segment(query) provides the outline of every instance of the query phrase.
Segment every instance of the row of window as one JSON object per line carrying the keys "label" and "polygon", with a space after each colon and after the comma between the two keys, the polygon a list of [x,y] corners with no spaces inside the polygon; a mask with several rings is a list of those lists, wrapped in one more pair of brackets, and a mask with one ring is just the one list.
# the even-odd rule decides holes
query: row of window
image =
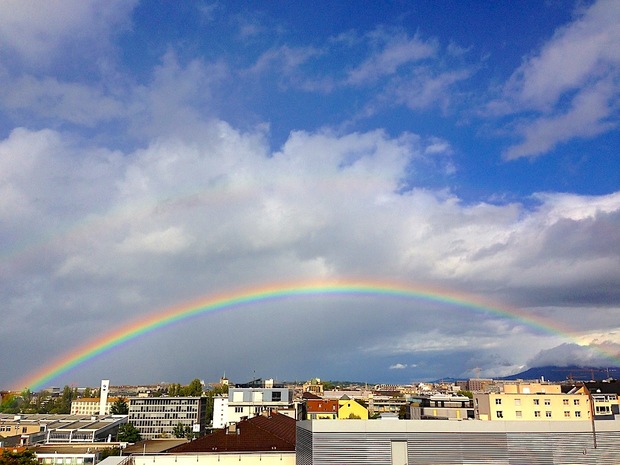
{"label": "row of window", "polygon": [[157,420],[166,419],[164,420],[170,419],[174,419],[197,418],[199,414],[195,413],[191,414],[183,413],[166,413],[162,414],[146,413],[138,413],[136,414],[131,414],[129,417],[130,421],[137,419],[150,419]]}
{"label": "row of window", "polygon": [[198,410],[197,406],[182,406],[177,405],[173,406],[132,406],[130,409],[131,412],[137,412],[135,411],[146,412],[184,412],[188,411],[190,412],[194,412]]}
{"label": "row of window", "polygon": [[[519,398],[515,398],[513,403],[517,406],[521,406],[521,399]],[[495,404],[498,405],[502,405],[502,398],[496,398],[495,400]],[[551,399],[546,398],[545,400],[544,398],[544,405],[548,405],[547,406],[551,405]],[[580,405],[580,399],[573,399],[573,405],[577,406]],[[536,398],[534,399],[533,400],[533,404],[536,405],[540,405],[540,399]],[[570,405],[570,403],[569,399],[563,399],[563,405]]]}
{"label": "row of window", "polygon": [[[9,432],[12,430],[12,426],[10,425],[2,425],[4,426],[0,426],[0,432]],[[20,427],[19,425],[15,425],[14,428],[15,432],[17,433]],[[26,433],[27,431],[27,427],[22,427],[22,433]]]}
{"label": "row of window", "polygon": [[92,457],[88,457],[84,458],[80,457],[65,457],[67,458],[59,457],[61,458],[53,457],[46,457],[44,458],[39,458],[38,461],[41,464],[49,464],[58,465],[91,464],[95,461]]}
{"label": "row of window", "polygon": [[173,427],[180,423],[187,425],[191,425],[196,421],[191,419],[184,419],[186,420],[170,421],[164,421],[160,420],[156,421],[148,420],[143,420],[133,421],[132,424],[137,428],[159,427],[161,428],[169,426]]}
{"label": "row of window", "polygon": [[[253,409],[254,414],[258,414],[264,411],[272,411],[271,407],[260,406],[256,406],[254,407],[247,407],[248,414],[252,412]],[[243,413],[245,409],[243,408],[245,407],[237,406],[239,407],[235,407],[235,413]]]}
{"label": "row of window", "polygon": [[131,399],[130,402],[131,405],[197,405],[199,401],[199,397],[194,400],[182,399],[160,398],[144,398],[142,399]]}
{"label": "row of window", "polygon": [[[538,418],[542,418],[542,411],[534,411],[534,417]],[[515,417],[520,418],[524,417],[522,411],[515,411]],[[565,418],[571,418],[571,412],[567,410],[563,412]],[[504,418],[503,411],[496,411],[497,418]],[[545,418],[552,418],[552,411],[545,411]],[[574,411],[574,417],[579,418],[581,417],[581,411]]]}

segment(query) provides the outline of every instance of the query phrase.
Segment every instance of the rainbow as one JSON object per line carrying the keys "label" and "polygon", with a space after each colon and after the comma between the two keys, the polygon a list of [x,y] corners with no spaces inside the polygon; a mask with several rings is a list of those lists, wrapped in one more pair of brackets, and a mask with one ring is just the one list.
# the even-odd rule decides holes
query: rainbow
{"label": "rainbow", "polygon": [[[319,296],[336,297],[341,296],[382,298],[413,299],[440,303],[506,318],[519,322],[533,329],[575,340],[573,333],[556,322],[532,315],[520,309],[497,304],[473,295],[431,287],[417,287],[409,284],[360,281],[327,281],[280,284],[244,290],[202,298],[171,307],[129,324],[125,324],[93,341],[81,346],[39,369],[17,384],[19,389],[26,388],[36,391],[67,372],[129,341],[190,318],[221,311],[273,301],[291,298],[311,298]],[[620,365],[620,356],[596,349],[616,365]]]}

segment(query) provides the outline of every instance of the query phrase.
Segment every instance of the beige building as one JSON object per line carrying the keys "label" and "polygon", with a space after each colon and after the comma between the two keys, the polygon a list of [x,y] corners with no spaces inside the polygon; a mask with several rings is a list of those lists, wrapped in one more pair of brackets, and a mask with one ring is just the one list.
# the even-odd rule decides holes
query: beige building
{"label": "beige building", "polygon": [[503,391],[499,393],[474,393],[474,400],[475,415],[477,419],[491,421],[551,421],[582,421],[591,419],[591,409],[590,398],[581,389],[568,393],[562,393],[560,385],[536,383],[526,384],[507,384],[503,386]]}
{"label": "beige building", "polygon": [[[72,401],[70,415],[100,415],[100,398],[80,398]],[[107,403],[106,401],[104,415],[109,415],[111,406],[113,404],[119,400],[119,398],[107,398]]]}

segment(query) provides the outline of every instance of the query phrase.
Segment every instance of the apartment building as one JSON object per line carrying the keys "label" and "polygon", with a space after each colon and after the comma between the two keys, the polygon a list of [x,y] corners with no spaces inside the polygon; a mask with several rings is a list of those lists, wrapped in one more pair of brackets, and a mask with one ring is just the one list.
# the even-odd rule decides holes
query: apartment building
{"label": "apartment building", "polygon": [[434,394],[425,396],[415,396],[408,399],[411,401],[410,410],[410,415],[411,419],[440,419],[451,420],[472,419],[475,417],[474,412],[474,401],[466,396],[443,394]]}
{"label": "apartment building", "polygon": [[582,421],[591,419],[591,411],[590,398],[581,390],[575,390],[567,393],[563,393],[560,385],[533,383],[522,384],[505,384],[500,393],[474,393],[474,401],[475,415],[478,420],[496,421]]}
{"label": "apartment building", "polygon": [[368,419],[368,409],[354,400],[346,396],[340,399],[326,399],[318,398],[305,400],[305,418],[311,420],[354,419]]}
{"label": "apartment building", "polygon": [[293,398],[293,390],[276,383],[271,379],[264,380],[255,380],[250,383],[229,388],[228,395],[214,398],[214,405],[213,428],[222,428],[230,424],[254,417],[264,412],[276,411],[296,419],[297,414]]}
{"label": "apartment building", "polygon": [[202,434],[205,429],[206,407],[206,397],[165,397],[129,397],[129,414],[128,421],[138,429],[143,439],[149,439],[173,437],[174,428],[179,424],[190,427],[195,433]]}

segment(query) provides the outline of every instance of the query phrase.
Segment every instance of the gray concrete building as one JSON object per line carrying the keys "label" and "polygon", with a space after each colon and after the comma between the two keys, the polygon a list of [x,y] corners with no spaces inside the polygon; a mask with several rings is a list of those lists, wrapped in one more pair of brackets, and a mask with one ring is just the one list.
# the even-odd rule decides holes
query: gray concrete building
{"label": "gray concrete building", "polygon": [[458,464],[529,465],[617,465],[620,461],[620,423],[615,421],[599,421],[593,429],[591,422],[533,422],[523,421],[487,422],[471,420],[454,421],[403,420],[399,421],[321,420],[317,421],[302,421],[297,423],[297,465],[417,465]]}
{"label": "gray concrete building", "polygon": [[205,429],[206,405],[206,397],[165,397],[130,397],[129,402],[129,412],[128,421],[138,429],[143,439],[150,439],[170,437],[174,437],[174,428],[179,424],[191,428],[195,432],[201,434]]}

